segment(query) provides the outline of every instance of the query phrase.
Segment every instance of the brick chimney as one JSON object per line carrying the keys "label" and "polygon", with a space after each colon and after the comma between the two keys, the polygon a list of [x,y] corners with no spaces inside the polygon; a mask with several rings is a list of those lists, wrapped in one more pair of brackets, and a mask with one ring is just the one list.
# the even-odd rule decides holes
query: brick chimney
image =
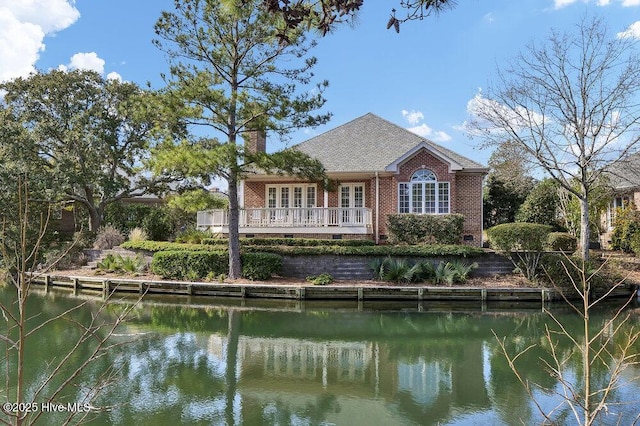
{"label": "brick chimney", "polygon": [[247,153],[251,153],[266,152],[266,134],[264,130],[251,130],[247,132],[247,136],[245,139],[245,150]]}

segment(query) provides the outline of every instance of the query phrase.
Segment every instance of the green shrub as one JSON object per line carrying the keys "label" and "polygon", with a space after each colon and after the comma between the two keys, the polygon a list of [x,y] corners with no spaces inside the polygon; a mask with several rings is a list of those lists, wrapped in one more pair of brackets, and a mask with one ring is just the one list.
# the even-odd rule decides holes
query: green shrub
{"label": "green shrub", "polygon": [[[390,256],[431,257],[446,256],[469,257],[480,256],[485,253],[481,248],[463,245],[420,245],[406,246],[382,245],[344,246],[328,246],[324,245],[314,246],[254,246],[244,243],[241,250],[246,253],[253,252],[267,252],[282,255],[342,255],[365,256]],[[219,240],[223,245],[191,244],[152,241],[142,241],[136,242],[128,241],[120,245],[124,248],[150,251],[154,252],[166,250],[182,250],[227,251],[227,240]]]}
{"label": "green shrub", "polygon": [[[212,251],[202,250],[198,251],[178,250],[159,251],[154,254],[151,266],[152,272],[168,279],[186,279],[191,280],[223,275],[228,271],[228,254],[223,251]],[[279,273],[282,266],[282,260],[280,256],[268,253],[247,253],[242,255],[242,277],[254,280],[263,280],[268,279],[273,275]]]}
{"label": "green shrub", "polygon": [[108,254],[104,259],[97,263],[97,268],[99,272],[110,272],[132,274],[140,273],[146,269],[146,263],[143,256],[139,255],[132,257],[124,257],[118,254],[119,255]]}
{"label": "green shrub", "polygon": [[112,272],[116,271],[117,267],[117,263],[113,254],[108,254],[107,256],[97,263],[97,268],[99,271],[106,272]]}
{"label": "green shrub", "polygon": [[151,265],[151,271],[155,274],[160,275],[164,278],[181,280],[191,278],[195,275],[199,278],[204,278],[210,273],[217,275],[226,273],[228,269],[228,257],[227,253],[218,251],[198,251],[174,250],[172,251],[159,251],[154,254]]}
{"label": "green shrub", "polygon": [[630,246],[632,250],[636,257],[640,257],[640,232],[636,232],[631,239],[630,244]]}
{"label": "green shrub", "polygon": [[331,284],[334,280],[332,276],[330,274],[326,273],[322,273],[316,276],[308,276],[307,275],[306,280],[314,285],[326,285]]}
{"label": "green shrub", "polygon": [[190,228],[180,232],[176,236],[174,241],[177,243],[200,244],[204,244],[204,240],[211,240],[211,232],[203,231],[194,228]]}
{"label": "green shrub", "polygon": [[461,241],[463,229],[464,217],[459,214],[435,215],[401,214],[392,214],[387,216],[387,225],[390,236],[390,242],[395,243],[418,244],[457,244]]}
{"label": "green shrub", "polygon": [[453,266],[450,262],[440,262],[435,269],[435,284],[441,284],[445,283],[448,285],[452,285],[455,279],[456,275],[456,271]]}
{"label": "green shrub", "polygon": [[154,208],[146,215],[142,221],[142,227],[145,231],[150,239],[156,241],[165,241],[170,239],[175,231],[176,224],[171,216],[170,212],[165,208]]}
{"label": "green shrub", "polygon": [[115,227],[124,234],[128,234],[130,230],[139,226],[153,208],[149,205],[133,203],[131,204],[125,204],[121,202],[110,203],[105,209],[104,218],[104,223]]}
{"label": "green shrub", "polygon": [[451,261],[447,263],[451,265],[451,267],[454,271],[454,282],[458,282],[461,283],[466,281],[473,270],[477,269],[479,266],[477,262],[475,262],[468,264],[460,260],[456,260]]}
{"label": "green shrub", "polygon": [[[206,245],[222,245],[222,244],[226,245],[228,244],[228,240],[224,238],[211,238],[210,236],[206,238],[202,238],[202,239],[199,244]],[[180,242],[177,237],[175,241]],[[209,235],[211,235],[210,232]]]}
{"label": "green shrub", "polygon": [[[292,238],[291,238],[241,238],[241,243],[246,245],[267,246],[302,246],[306,247],[325,246],[361,247],[364,246],[374,246],[376,242],[369,240],[351,240],[347,239],[343,240],[325,239]],[[211,239],[211,243],[215,244],[221,239]],[[206,243],[210,243],[208,239]]]}
{"label": "green shrub", "polygon": [[559,251],[574,252],[577,248],[577,239],[572,235],[568,233],[564,232],[550,232],[547,238],[547,241],[545,245],[545,249],[551,251]]}
{"label": "green shrub", "polygon": [[242,269],[242,276],[252,280],[266,280],[270,278],[274,275],[279,274],[282,268],[282,257],[278,255],[270,253],[245,253],[241,255]]}
{"label": "green shrub", "polygon": [[395,259],[388,257],[383,259],[376,259],[371,262],[369,266],[373,273],[373,279],[399,283],[422,282],[434,281],[437,284],[447,283],[449,286],[455,282],[463,282],[467,280],[471,272],[478,267],[477,263],[468,264],[459,260],[445,261],[441,261],[436,265],[427,260],[413,264],[404,259]]}
{"label": "green shrub", "polygon": [[613,223],[614,229],[611,235],[611,248],[615,250],[620,250],[629,253],[633,251],[631,244],[635,234],[639,233],[640,229],[640,213],[636,210],[634,205],[631,204],[623,208],[616,209],[616,216]]}
{"label": "green shrub", "polygon": [[341,255],[364,256],[391,256],[396,257],[400,256],[415,257],[461,256],[466,257],[480,256],[485,253],[481,248],[461,245],[408,245],[400,246],[386,245],[353,247],[331,246],[301,247],[281,246],[251,246],[243,245],[242,250],[246,252],[257,251],[274,253],[282,255]]}
{"label": "green shrub", "polygon": [[[582,285],[582,278],[583,260],[579,257],[553,253],[547,253],[542,256],[539,265],[539,271],[538,275],[542,281],[551,285],[561,288],[572,289],[574,282],[580,289]],[[589,260],[584,264],[585,278],[589,279],[591,286],[598,286],[604,284],[604,277],[596,272],[599,266],[597,262],[593,260]]]}
{"label": "green shrub", "polygon": [[527,279],[532,281],[535,280],[540,258],[547,242],[548,236],[552,229],[549,225],[526,223],[509,223],[495,226],[487,230],[487,235],[492,247],[510,259],[514,266],[522,271]]}
{"label": "green shrub", "polygon": [[215,246],[196,244],[178,243],[163,241],[128,241],[120,245],[124,248],[135,250],[141,250],[153,252],[164,251],[176,251],[180,250],[193,251],[226,251],[226,244],[223,246]]}
{"label": "green shrub", "polygon": [[530,192],[516,213],[515,221],[519,222],[545,224],[558,228],[557,213],[559,206],[558,183],[550,178],[546,178],[538,183]]}

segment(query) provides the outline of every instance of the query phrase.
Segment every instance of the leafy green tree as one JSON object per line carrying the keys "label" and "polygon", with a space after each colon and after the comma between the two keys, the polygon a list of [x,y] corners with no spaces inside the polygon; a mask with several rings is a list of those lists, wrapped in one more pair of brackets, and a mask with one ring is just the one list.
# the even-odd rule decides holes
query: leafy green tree
{"label": "leafy green tree", "polygon": [[[608,207],[611,200],[611,188],[609,187],[607,178],[602,176],[593,187],[590,195],[588,212],[589,216],[589,222],[590,236],[598,238],[601,232],[601,217]],[[576,238],[580,238],[581,226],[581,210],[580,201],[575,195],[560,186],[558,189],[559,201],[558,202],[560,225]]]}
{"label": "leafy green tree", "polygon": [[483,194],[483,221],[485,230],[498,224],[514,222],[518,209],[525,200],[526,195],[519,191],[513,186],[504,181],[496,173],[490,173],[485,184]]}
{"label": "leafy green tree", "polygon": [[506,140],[498,145],[491,155],[488,161],[488,165],[491,170],[490,174],[495,176],[507,185],[510,190],[521,194],[524,199],[536,184],[536,180],[530,175],[531,165],[531,160],[529,154],[519,145],[510,140]]}
{"label": "leafy green tree", "polygon": [[68,72],[54,70],[45,74],[39,73],[0,84],[0,91],[6,91],[1,106],[4,117],[0,126],[10,133],[8,122],[21,128],[22,138],[1,138],[0,143],[8,161],[18,161],[26,156],[30,156],[41,177],[47,181],[49,201],[74,201],[85,209],[89,217],[89,230],[95,231],[100,227],[106,206],[125,197],[132,197],[149,191],[152,183],[140,175],[142,161],[148,152],[153,125],[145,109],[137,102],[143,95],[143,91],[134,84],[105,79],[95,72],[79,70]]}
{"label": "leafy green tree", "polygon": [[552,179],[547,178],[539,182],[530,192],[516,214],[516,222],[523,222],[550,225],[555,228],[558,228],[559,210],[559,185]]}
{"label": "leafy green tree", "polygon": [[247,150],[243,141],[251,131],[271,132],[284,136],[293,129],[324,124],[330,117],[328,113],[312,114],[324,105],[322,93],[328,82],[320,83],[313,91],[297,89],[299,84],[307,85],[313,76],[311,70],[317,60],[306,55],[313,44],[306,41],[304,32],[296,28],[287,32],[286,41],[279,31],[282,18],[261,7],[261,0],[247,0],[239,3],[219,0],[186,0],[175,2],[175,12],[163,12],[154,28],[159,38],[153,43],[167,53],[170,63],[170,78],[164,96],[164,112],[210,135],[190,138],[178,144],[166,143],[155,152],[154,167],[156,171],[170,171],[174,174],[200,179],[205,183],[213,177],[224,178],[228,184],[229,208],[229,278],[240,277],[238,182],[248,172],[255,172],[256,168],[272,173],[291,174],[308,180],[325,181],[324,169],[321,164],[298,151],[291,150],[270,154]]}
{"label": "leafy green tree", "polygon": [[503,223],[514,222],[517,211],[535,184],[534,178],[529,175],[528,157],[519,146],[511,141],[505,141],[499,144],[490,157],[488,163],[491,170],[486,181],[483,194],[484,225],[485,229]]}

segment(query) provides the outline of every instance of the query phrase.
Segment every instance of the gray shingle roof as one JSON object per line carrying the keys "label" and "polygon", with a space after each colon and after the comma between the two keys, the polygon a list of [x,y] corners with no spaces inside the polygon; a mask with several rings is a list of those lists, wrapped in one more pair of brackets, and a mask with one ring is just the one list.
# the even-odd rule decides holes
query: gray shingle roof
{"label": "gray shingle roof", "polygon": [[610,186],[615,189],[622,190],[640,187],[640,154],[636,153],[625,158],[606,168],[605,173],[608,177]]}
{"label": "gray shingle roof", "polygon": [[386,167],[420,144],[425,143],[435,151],[457,163],[465,169],[487,169],[484,166],[371,113],[367,114],[312,138],[293,147],[321,161],[328,172],[365,172],[384,171]]}

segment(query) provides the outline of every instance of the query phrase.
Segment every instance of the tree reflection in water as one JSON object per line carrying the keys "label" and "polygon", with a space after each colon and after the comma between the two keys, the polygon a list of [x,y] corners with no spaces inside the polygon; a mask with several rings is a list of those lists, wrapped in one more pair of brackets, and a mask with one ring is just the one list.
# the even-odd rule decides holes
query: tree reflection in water
{"label": "tree reflection in water", "polygon": [[[506,342],[514,351],[534,343],[543,344],[542,331],[549,318],[539,312],[420,312],[413,310],[370,311],[311,309],[295,312],[216,307],[163,306],[150,304],[142,305],[127,324],[128,332],[135,331],[145,337],[109,356],[108,363],[122,367],[122,377],[101,402],[114,408],[96,418],[96,424],[143,424],[166,425],[187,424],[299,425],[347,424],[390,425],[478,423],[499,424],[540,423],[528,397],[509,369],[492,332],[507,337]],[[529,379],[552,389],[557,385],[543,368],[540,359],[547,355],[543,347],[538,347],[518,361]],[[64,333],[58,328],[51,327],[42,332],[42,338],[52,354],[63,343]],[[640,385],[636,382],[614,394],[612,398],[627,401],[640,393]],[[637,405],[616,407],[617,413],[624,412],[623,424],[637,415]],[[64,308],[65,298],[40,298],[41,306]],[[46,353],[33,353],[30,363],[46,362]],[[554,397],[551,393],[540,397],[551,405]],[[558,340],[560,350],[569,347],[568,343]],[[571,314],[557,313],[562,316],[571,324]],[[628,327],[638,327],[637,316]],[[598,374],[607,374],[603,367]]]}

